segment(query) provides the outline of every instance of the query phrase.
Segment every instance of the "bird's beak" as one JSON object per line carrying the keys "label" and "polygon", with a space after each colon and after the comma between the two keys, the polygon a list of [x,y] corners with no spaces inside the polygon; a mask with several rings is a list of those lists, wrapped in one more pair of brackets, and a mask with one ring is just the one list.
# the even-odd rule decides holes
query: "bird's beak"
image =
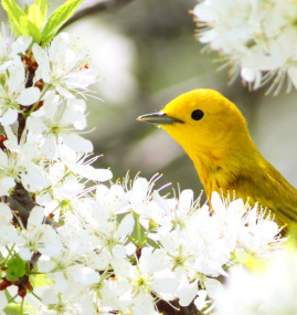
{"label": "bird's beak", "polygon": [[155,112],[157,113],[153,113],[142,115],[138,117],[137,116],[137,121],[150,123],[160,125],[165,125],[177,123],[184,123],[183,121],[177,118],[173,117],[170,116],[163,112]]}

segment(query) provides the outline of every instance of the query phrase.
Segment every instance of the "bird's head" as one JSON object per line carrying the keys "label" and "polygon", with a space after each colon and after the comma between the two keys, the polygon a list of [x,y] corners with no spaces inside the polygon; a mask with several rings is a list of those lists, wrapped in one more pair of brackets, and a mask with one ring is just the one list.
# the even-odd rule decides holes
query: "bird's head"
{"label": "bird's head", "polygon": [[248,133],[245,119],[237,107],[230,101],[217,91],[209,89],[196,89],[179,96],[167,104],[160,112],[144,115],[137,117],[139,121],[152,123],[158,125],[163,129],[181,145],[189,155],[193,157],[193,152],[198,153],[214,152],[218,149],[230,147],[231,144],[235,146],[242,136],[246,137]]}

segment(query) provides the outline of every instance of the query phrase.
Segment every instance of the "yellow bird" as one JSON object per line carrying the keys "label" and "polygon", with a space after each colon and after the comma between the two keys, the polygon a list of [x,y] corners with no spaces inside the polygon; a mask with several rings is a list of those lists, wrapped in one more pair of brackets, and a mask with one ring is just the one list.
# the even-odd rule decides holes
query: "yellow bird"
{"label": "yellow bird", "polygon": [[226,197],[235,193],[236,197],[240,197],[252,206],[257,202],[264,207],[270,209],[275,215],[278,222],[282,224],[297,223],[297,191],[261,154],[254,143],[249,133],[246,120],[235,104],[216,91],[209,89],[196,89],[179,96],[170,102],[160,112],[139,116],[138,121],[147,122],[159,125],[163,129],[182,147],[192,160],[209,199],[214,190]]}

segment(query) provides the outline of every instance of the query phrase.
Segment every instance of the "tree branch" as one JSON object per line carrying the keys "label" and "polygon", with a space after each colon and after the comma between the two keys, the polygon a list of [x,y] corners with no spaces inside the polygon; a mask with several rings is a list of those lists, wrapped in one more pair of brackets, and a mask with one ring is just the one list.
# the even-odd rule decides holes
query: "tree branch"
{"label": "tree branch", "polygon": [[128,4],[134,0],[95,0],[90,2],[92,2],[93,3],[83,6],[79,11],[78,9],[77,13],[64,24],[63,28],[70,25],[80,19],[85,17],[89,15],[97,14],[99,12],[112,10],[120,8]]}

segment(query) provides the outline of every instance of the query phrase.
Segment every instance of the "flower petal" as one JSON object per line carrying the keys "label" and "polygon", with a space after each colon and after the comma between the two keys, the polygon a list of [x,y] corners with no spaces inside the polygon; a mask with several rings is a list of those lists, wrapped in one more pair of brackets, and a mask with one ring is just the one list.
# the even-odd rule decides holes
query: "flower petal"
{"label": "flower petal", "polygon": [[8,109],[3,115],[0,119],[0,122],[3,126],[7,126],[13,124],[15,122],[16,122],[18,114],[16,110],[10,109]]}
{"label": "flower petal", "polygon": [[29,87],[31,88],[24,89],[20,94],[16,101],[20,104],[24,106],[29,106],[35,103],[39,100],[40,96],[40,91],[38,88],[34,87]]}

